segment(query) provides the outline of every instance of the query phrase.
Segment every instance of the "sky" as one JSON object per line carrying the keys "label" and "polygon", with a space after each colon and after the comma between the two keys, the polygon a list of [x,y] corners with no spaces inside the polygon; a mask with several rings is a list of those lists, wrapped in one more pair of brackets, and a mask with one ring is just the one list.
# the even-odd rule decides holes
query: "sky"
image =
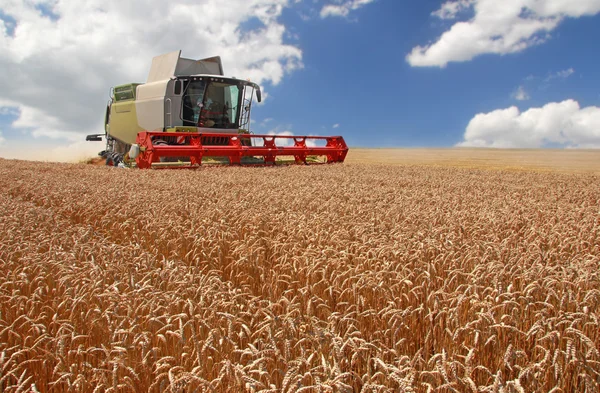
{"label": "sky", "polygon": [[0,0],[0,157],[68,161],[94,156],[103,147],[101,143],[85,142],[85,134],[103,133],[103,116],[111,85],[145,81],[153,56],[181,49],[183,58],[221,56],[226,75],[254,81],[262,86],[264,101],[252,109],[252,132],[303,135],[343,135],[350,147],[483,147],[506,148],[600,148],[600,0],[227,0],[69,0]]}

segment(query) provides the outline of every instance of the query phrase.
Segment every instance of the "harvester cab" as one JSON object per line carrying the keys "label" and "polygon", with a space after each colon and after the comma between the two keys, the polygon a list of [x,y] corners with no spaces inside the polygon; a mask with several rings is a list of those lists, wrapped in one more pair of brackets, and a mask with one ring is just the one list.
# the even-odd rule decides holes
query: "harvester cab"
{"label": "harvester cab", "polygon": [[[196,167],[205,162],[245,165],[265,164],[270,165],[282,162],[310,164],[317,155],[324,158],[318,162],[343,162],[348,149],[342,137],[258,135],[250,133],[250,116],[253,99],[261,102],[261,91],[258,85],[250,81],[225,77],[220,57],[215,57],[198,60],[181,58],[179,51],[154,57],[146,84],[132,83],[112,87],[105,115],[105,133],[86,136],[88,141],[106,140],[106,149],[99,154],[106,158],[107,165],[121,166],[125,163],[133,163],[140,168],[157,168]],[[286,155],[292,160],[281,160]]]}
{"label": "harvester cab", "polygon": [[214,132],[214,130],[238,130],[249,131],[250,121],[250,110],[255,90],[257,94],[257,102],[261,101],[260,89],[256,84],[231,78],[219,78],[204,76],[192,76],[188,77],[174,77],[174,95],[170,98],[176,107],[180,109],[176,123],[180,118],[183,126],[209,128]]}

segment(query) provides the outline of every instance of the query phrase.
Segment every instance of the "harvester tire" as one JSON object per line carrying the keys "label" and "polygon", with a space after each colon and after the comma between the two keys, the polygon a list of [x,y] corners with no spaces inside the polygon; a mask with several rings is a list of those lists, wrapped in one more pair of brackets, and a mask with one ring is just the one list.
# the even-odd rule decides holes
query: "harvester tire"
{"label": "harvester tire", "polygon": [[107,166],[117,166],[124,161],[123,158],[123,154],[113,152],[108,154],[107,155],[106,162],[105,162]]}

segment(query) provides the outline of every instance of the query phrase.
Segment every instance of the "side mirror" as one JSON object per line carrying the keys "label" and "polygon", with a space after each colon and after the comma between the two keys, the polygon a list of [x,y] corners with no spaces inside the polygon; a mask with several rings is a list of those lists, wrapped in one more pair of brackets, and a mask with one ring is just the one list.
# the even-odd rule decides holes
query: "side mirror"
{"label": "side mirror", "polygon": [[262,99],[260,87],[257,86],[257,91],[256,89],[257,97],[257,101],[260,103]]}

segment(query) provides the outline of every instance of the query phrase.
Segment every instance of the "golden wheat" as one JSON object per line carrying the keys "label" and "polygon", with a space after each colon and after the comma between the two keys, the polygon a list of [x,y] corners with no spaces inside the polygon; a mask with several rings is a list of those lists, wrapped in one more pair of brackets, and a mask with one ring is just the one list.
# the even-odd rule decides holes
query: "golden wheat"
{"label": "golden wheat", "polygon": [[274,168],[206,168],[196,171],[140,171],[77,165],[36,163],[0,160],[0,349],[0,392],[549,392],[599,392],[600,386],[600,180],[596,175],[490,171],[472,169],[362,165]]}

